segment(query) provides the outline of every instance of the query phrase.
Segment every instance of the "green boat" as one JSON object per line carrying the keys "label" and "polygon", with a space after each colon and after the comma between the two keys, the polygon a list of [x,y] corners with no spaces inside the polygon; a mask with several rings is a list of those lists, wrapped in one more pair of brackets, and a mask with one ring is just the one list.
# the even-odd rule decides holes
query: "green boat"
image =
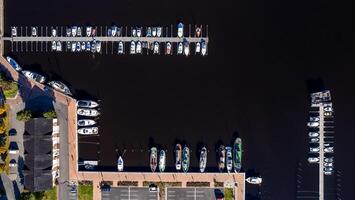
{"label": "green boat", "polygon": [[183,170],[185,173],[188,172],[189,168],[190,160],[190,151],[188,147],[186,145],[183,149],[182,158],[182,166]]}
{"label": "green boat", "polygon": [[234,141],[233,152],[233,162],[234,170],[236,173],[240,172],[240,171],[242,167],[242,142],[241,138],[236,138],[235,143]]}

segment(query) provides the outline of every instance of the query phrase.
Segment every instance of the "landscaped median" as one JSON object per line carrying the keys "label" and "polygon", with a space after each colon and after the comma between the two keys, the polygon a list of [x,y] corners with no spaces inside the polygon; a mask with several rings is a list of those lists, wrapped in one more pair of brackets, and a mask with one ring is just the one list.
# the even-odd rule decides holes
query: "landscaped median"
{"label": "landscaped median", "polygon": [[14,81],[9,78],[2,72],[0,72],[0,87],[2,88],[4,95],[7,99],[12,98],[13,98],[17,95],[18,91],[18,84]]}
{"label": "landscaped median", "polygon": [[30,192],[24,191],[21,195],[21,200],[56,200],[57,198],[57,187],[53,187],[52,189],[40,192]]}
{"label": "landscaped median", "polygon": [[92,182],[84,181],[86,182],[79,182],[78,187],[78,200],[93,200],[93,186]]}
{"label": "landscaped median", "polygon": [[8,152],[10,144],[9,133],[9,118],[8,113],[9,106],[5,104],[6,105],[2,104],[4,105],[0,105],[0,161],[1,159],[0,168],[0,172],[4,172],[8,173],[9,171],[9,158]]}

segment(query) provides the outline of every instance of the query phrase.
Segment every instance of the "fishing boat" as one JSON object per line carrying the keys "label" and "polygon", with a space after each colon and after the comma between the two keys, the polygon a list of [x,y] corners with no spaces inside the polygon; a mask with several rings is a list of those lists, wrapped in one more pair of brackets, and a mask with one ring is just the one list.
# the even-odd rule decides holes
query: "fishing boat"
{"label": "fishing boat", "polygon": [[167,42],[166,45],[166,54],[169,55],[171,54],[171,47],[172,47],[170,42]]}
{"label": "fishing boat", "polygon": [[184,45],[184,55],[187,56],[190,54],[189,42],[185,40]]}
{"label": "fishing boat", "polygon": [[207,45],[205,41],[203,40],[201,40],[201,55],[204,56],[206,55],[207,51]]}
{"label": "fishing boat", "polygon": [[155,27],[153,27],[152,30],[152,36],[155,37],[156,37],[157,32],[157,28]]}
{"label": "fishing boat", "polygon": [[182,154],[182,148],[180,144],[176,144],[175,149],[175,166],[177,171],[181,170],[181,166],[182,162],[181,164]]}
{"label": "fishing boat", "polygon": [[56,90],[68,95],[72,95],[72,94],[68,87],[63,83],[59,81],[52,81],[48,82],[48,84],[49,85],[55,89]]}
{"label": "fishing boat", "polygon": [[98,134],[98,127],[91,127],[87,128],[80,128],[77,130],[78,134],[85,135],[94,135]]}
{"label": "fishing boat", "polygon": [[200,37],[201,36],[201,32],[202,28],[200,27],[196,27],[195,33],[196,35],[196,37]]}
{"label": "fishing boat", "polygon": [[84,51],[86,50],[86,45],[84,41],[81,43],[81,50]]}
{"label": "fishing boat", "polygon": [[52,28],[52,37],[56,37],[57,35],[57,30],[54,28]]}
{"label": "fishing boat", "polygon": [[196,54],[201,52],[201,46],[200,42],[197,42],[196,45],[195,52]]}
{"label": "fishing boat", "polygon": [[12,37],[16,37],[17,35],[17,27],[11,27],[11,33]]}
{"label": "fishing boat", "polygon": [[76,51],[80,52],[81,50],[81,45],[79,41],[77,41],[76,44]]}
{"label": "fishing boat", "polygon": [[205,170],[207,162],[207,151],[206,147],[203,147],[200,154],[199,168],[201,173],[203,173]]}
{"label": "fishing boat", "polygon": [[158,42],[154,42],[154,46],[153,53],[155,54],[159,54],[159,43]]}
{"label": "fishing boat", "polygon": [[179,38],[182,38],[184,34],[184,27],[183,23],[180,22],[177,27],[178,29],[178,30],[177,34]]}
{"label": "fishing boat", "polygon": [[96,51],[97,53],[101,53],[101,42],[99,41],[97,41],[96,46]]}
{"label": "fishing boat", "polygon": [[56,41],[52,41],[52,51],[56,51]]}
{"label": "fishing boat", "polygon": [[111,33],[114,38],[117,34],[117,26],[112,26],[111,28],[112,32]]}
{"label": "fishing boat", "polygon": [[227,169],[228,173],[230,173],[233,167],[233,160],[232,153],[232,149],[231,147],[227,147],[225,148],[226,152],[226,157]]}
{"label": "fishing boat", "polygon": [[78,126],[92,126],[96,124],[96,121],[89,119],[81,119],[77,121]]}
{"label": "fishing boat", "polygon": [[136,47],[136,52],[137,54],[141,54],[142,52],[142,46],[140,41],[138,41]]}
{"label": "fishing boat", "polygon": [[56,44],[56,51],[60,51],[58,52],[62,51],[62,45],[60,41],[57,41]]}
{"label": "fishing boat", "polygon": [[72,36],[75,37],[76,37],[77,33],[77,26],[72,26],[71,31]]}
{"label": "fishing boat", "polygon": [[91,44],[88,40],[88,42],[86,42],[86,51],[90,51],[91,49]]}
{"label": "fishing boat", "polygon": [[226,151],[224,145],[221,145],[218,150],[218,167],[220,172],[223,172],[225,167]]}
{"label": "fishing boat", "polygon": [[124,52],[124,48],[123,43],[121,40],[118,45],[118,54],[123,54]]}
{"label": "fishing boat", "polygon": [[117,168],[119,172],[122,172],[124,167],[124,162],[122,157],[120,155],[117,161]]}
{"label": "fishing boat", "polygon": [[22,69],[18,63],[13,59],[11,57],[7,56],[6,58],[10,65],[17,71],[21,71]]}
{"label": "fishing boat", "polygon": [[86,36],[89,37],[91,36],[92,28],[91,26],[87,26],[86,29]]}
{"label": "fishing boat", "polygon": [[98,116],[100,114],[97,110],[93,109],[83,108],[78,108],[77,110],[77,114],[81,116],[94,117]]}
{"label": "fishing boat", "polygon": [[181,41],[180,43],[179,41],[178,46],[177,54],[182,54],[183,50],[183,45]]}
{"label": "fishing boat", "polygon": [[136,53],[135,42],[133,41],[131,41],[130,50],[130,54],[135,54]]}
{"label": "fishing boat", "polygon": [[96,102],[91,100],[78,100],[77,103],[77,107],[84,108],[95,108],[99,106],[100,105]]}
{"label": "fishing boat", "polygon": [[37,36],[37,28],[36,27],[32,27],[32,32],[31,30],[32,36]]}
{"label": "fishing boat", "polygon": [[133,28],[131,31],[132,37],[137,37],[137,32],[136,28]]}
{"label": "fishing boat", "polygon": [[156,171],[157,163],[157,149],[156,147],[152,147],[150,151],[151,151],[150,154],[150,167],[152,172],[155,172]]}
{"label": "fishing boat", "polygon": [[160,172],[164,172],[165,171],[166,159],[166,154],[164,150],[161,150],[159,154],[159,170]]}
{"label": "fishing boat", "polygon": [[107,30],[107,36],[111,37],[112,35],[112,30],[113,29],[109,28]]}
{"label": "fishing boat", "polygon": [[71,51],[74,52],[76,51],[76,42],[72,42],[71,45]]}
{"label": "fishing boat", "polygon": [[241,138],[236,138],[233,147],[233,165],[235,173],[240,172],[242,165],[242,142]]}
{"label": "fishing boat", "polygon": [[183,170],[185,173],[188,172],[189,168],[190,160],[190,151],[188,147],[186,145],[183,149],[182,156],[182,166]]}
{"label": "fishing boat", "polygon": [[77,27],[77,36],[81,37],[82,35],[82,29],[79,25],[79,27]]}
{"label": "fishing boat", "polygon": [[40,83],[44,83],[45,81],[45,77],[41,75],[34,72],[24,70],[24,71],[21,72],[28,78]]}
{"label": "fishing boat", "polygon": [[71,29],[72,28],[68,27],[66,29],[66,36],[69,37],[71,36]]}
{"label": "fishing boat", "polygon": [[249,183],[252,184],[261,184],[262,182],[262,178],[260,177],[249,177],[245,180]]}
{"label": "fishing boat", "polygon": [[151,37],[152,35],[152,28],[151,27],[147,27],[146,36],[147,37]]}
{"label": "fishing boat", "polygon": [[157,27],[157,37],[161,37],[162,35],[162,27]]}

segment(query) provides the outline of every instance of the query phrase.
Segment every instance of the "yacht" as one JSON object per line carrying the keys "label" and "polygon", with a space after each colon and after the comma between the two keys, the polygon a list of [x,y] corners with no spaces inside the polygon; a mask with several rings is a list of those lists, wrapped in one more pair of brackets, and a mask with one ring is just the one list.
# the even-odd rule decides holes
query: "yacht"
{"label": "yacht", "polygon": [[16,37],[17,35],[17,27],[11,27],[11,33],[12,37]]}
{"label": "yacht", "polygon": [[196,45],[195,52],[196,54],[201,52],[201,46],[200,42],[197,42]]}
{"label": "yacht", "polygon": [[135,54],[136,52],[135,42],[133,41],[131,41],[130,50],[130,54]]}
{"label": "yacht", "polygon": [[184,43],[184,55],[187,56],[191,53],[190,52],[189,49],[190,51],[189,43],[190,42],[186,41]]}
{"label": "yacht", "polygon": [[87,135],[94,135],[98,134],[98,127],[90,127],[86,128],[80,128],[77,130],[78,134]]}
{"label": "yacht", "polygon": [[133,28],[132,31],[131,35],[132,33],[132,37],[137,37],[137,32],[136,28]]}
{"label": "yacht", "polygon": [[152,147],[150,151],[150,167],[152,172],[155,172],[156,171],[157,163],[157,149],[156,147]]}
{"label": "yacht", "polygon": [[10,65],[17,71],[21,71],[22,69],[18,63],[13,59],[11,57],[7,56],[6,58]]}
{"label": "yacht", "polygon": [[205,56],[207,52],[207,45],[205,41],[203,39],[201,42],[201,52],[202,56]]}
{"label": "yacht", "polygon": [[60,41],[57,41],[56,44],[56,50],[60,52],[61,50],[62,52],[62,45]]}
{"label": "yacht", "polygon": [[136,47],[136,52],[137,54],[141,54],[142,52],[142,46],[140,41],[138,41]]}
{"label": "yacht", "polygon": [[182,152],[182,148],[180,144],[176,144],[175,149],[175,166],[177,171],[181,170],[181,166]]}
{"label": "yacht", "polygon": [[196,37],[200,37],[201,36],[201,32],[202,28],[200,27],[196,27],[195,33]]}
{"label": "yacht", "polygon": [[81,43],[81,50],[84,51],[86,50],[86,45],[84,41]]}
{"label": "yacht", "polygon": [[183,23],[179,23],[177,27],[178,27],[178,31],[177,34],[179,38],[182,38],[184,34],[184,27]]}
{"label": "yacht", "polygon": [[162,27],[157,27],[157,37],[161,37],[162,35]]}
{"label": "yacht", "polygon": [[183,50],[183,46],[182,42],[179,42],[178,45],[178,49],[177,54],[182,54]]}
{"label": "yacht", "polygon": [[188,172],[189,168],[190,160],[190,151],[188,147],[186,145],[183,149],[182,156],[182,166],[183,170],[185,173]]}
{"label": "yacht", "polygon": [[167,42],[166,45],[166,54],[169,55],[171,54],[171,47],[172,47],[170,42]]}
{"label": "yacht", "polygon": [[77,29],[77,36],[81,37],[82,35],[82,28],[79,26]]}
{"label": "yacht", "polygon": [[161,150],[159,154],[159,170],[160,172],[164,172],[165,171],[166,159],[166,154],[164,150]]}
{"label": "yacht", "polygon": [[56,90],[68,95],[72,95],[72,94],[68,87],[63,83],[59,81],[52,81],[48,82],[48,84],[49,85],[55,89]]}
{"label": "yacht", "polygon": [[32,27],[32,36],[37,36],[37,28],[36,27]]}
{"label": "yacht", "polygon": [[91,36],[92,28],[91,26],[87,26],[86,29],[86,36],[89,37]]}
{"label": "yacht", "polygon": [[57,30],[54,28],[52,28],[52,37],[56,37],[57,35]]}
{"label": "yacht", "polygon": [[66,29],[66,36],[69,37],[71,36],[71,29],[72,28],[68,27]]}
{"label": "yacht", "polygon": [[101,53],[101,42],[99,41],[97,41],[96,46],[96,51],[97,53]]}
{"label": "yacht", "polygon": [[75,37],[77,34],[77,26],[72,26],[71,31],[72,36]]}
{"label": "yacht", "polygon": [[45,77],[39,74],[29,71],[24,70],[24,71],[21,72],[28,78],[40,83],[44,83],[45,81]]}
{"label": "yacht", "polygon": [[147,27],[146,36],[147,37],[151,37],[152,35],[152,31],[151,27]]}
{"label": "yacht", "polygon": [[124,162],[122,157],[120,155],[117,161],[117,168],[119,172],[122,172],[124,167]]}
{"label": "yacht", "polygon": [[74,52],[76,51],[76,42],[72,42],[71,45],[71,51]]}
{"label": "yacht", "polygon": [[95,117],[99,115],[100,114],[97,110],[93,109],[85,108],[78,108],[77,110],[77,114],[82,116]]}
{"label": "yacht", "polygon": [[91,44],[88,40],[86,43],[86,51],[90,51],[91,49]]}
{"label": "yacht", "polygon": [[77,121],[78,126],[92,126],[96,124],[96,121],[89,119],[81,119]]}
{"label": "yacht", "polygon": [[112,30],[113,29],[109,28],[107,30],[107,36],[111,37],[112,35]]}
{"label": "yacht", "polygon": [[224,145],[220,145],[219,149],[218,150],[218,167],[220,172],[223,172],[225,167],[226,151]]}
{"label": "yacht", "polygon": [[203,147],[200,154],[199,168],[201,173],[203,173],[205,170],[207,162],[207,151],[206,147]]}
{"label": "yacht", "polygon": [[80,52],[81,50],[81,45],[79,41],[77,41],[76,44],[76,51]]}
{"label": "yacht", "polygon": [[159,54],[159,43],[158,42],[154,42],[154,48],[153,53],[155,54]]}
{"label": "yacht", "polygon": [[249,183],[252,184],[261,184],[262,182],[262,178],[260,177],[249,177],[245,180]]}
{"label": "yacht", "polygon": [[154,27],[152,29],[152,36],[155,37],[156,37],[157,33],[157,29],[158,28]]}
{"label": "yacht", "polygon": [[95,108],[99,106],[100,105],[96,102],[91,100],[78,100],[77,103],[77,107],[84,108]]}
{"label": "yacht", "polygon": [[142,35],[142,27],[138,27],[140,28],[137,28],[137,37],[141,37]]}
{"label": "yacht", "polygon": [[226,157],[227,169],[228,173],[230,173],[233,167],[233,162],[232,153],[232,149],[231,147],[227,147],[225,148],[226,152]]}
{"label": "yacht", "polygon": [[121,40],[118,45],[118,54],[123,54],[124,52],[124,48],[123,43]]}

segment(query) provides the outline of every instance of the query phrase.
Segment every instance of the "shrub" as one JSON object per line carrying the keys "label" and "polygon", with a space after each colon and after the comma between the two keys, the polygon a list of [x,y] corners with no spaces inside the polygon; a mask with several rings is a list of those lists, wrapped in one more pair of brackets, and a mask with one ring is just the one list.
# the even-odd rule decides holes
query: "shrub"
{"label": "shrub", "polygon": [[21,110],[23,111],[19,111],[17,114],[16,119],[20,121],[24,121],[25,122],[31,119],[32,118],[32,114],[31,111],[27,110]]}
{"label": "shrub", "polygon": [[43,117],[45,117],[47,119],[53,119],[57,117],[56,112],[53,110],[51,110],[43,113]]}
{"label": "shrub", "polygon": [[3,89],[4,96],[7,98],[14,98],[18,92],[18,84],[16,82],[12,81],[4,80],[0,80],[0,85]]}

